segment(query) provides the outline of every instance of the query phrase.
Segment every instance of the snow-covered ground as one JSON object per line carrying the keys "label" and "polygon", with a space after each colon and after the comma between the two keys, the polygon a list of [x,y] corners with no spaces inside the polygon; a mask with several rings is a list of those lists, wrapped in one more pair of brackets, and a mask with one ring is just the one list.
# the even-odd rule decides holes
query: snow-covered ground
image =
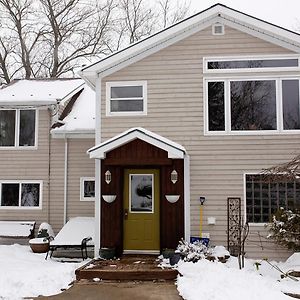
{"label": "snow-covered ground", "polygon": [[[245,259],[245,269],[239,270],[237,258],[230,257],[227,263],[213,262],[203,259],[196,263],[188,262],[179,262],[178,269],[183,276],[178,278],[177,283],[177,287],[180,294],[184,299],[191,300],[197,300],[201,299],[212,300],[282,300],[294,299],[282,293],[284,292],[300,294],[300,281],[295,281],[289,278],[280,279],[281,273],[265,261]],[[300,254],[296,253],[284,263],[270,262],[274,265],[277,265],[282,271],[295,270],[300,270]],[[261,263],[257,270],[256,263]]]}
{"label": "snow-covered ground", "polygon": [[45,254],[36,254],[32,252],[29,246],[23,246],[16,244],[14,245],[0,245],[0,299],[20,299],[23,297],[34,297],[40,295],[44,295],[46,296],[60,293],[62,289],[67,289],[69,285],[75,278],[75,270],[83,263],[64,263],[58,262],[52,259],[45,260]]}
{"label": "snow-covered ground", "polygon": [[[179,276],[177,282],[177,287],[180,294],[185,300],[196,300],[200,299],[213,300],[287,300],[291,298],[283,294],[284,292],[300,294],[300,281],[295,281],[289,278],[280,278],[281,273],[265,261],[260,261],[245,259],[245,268],[239,271],[238,262],[236,258],[230,257],[227,263],[211,262],[205,259],[202,259],[196,263],[179,261],[178,270],[184,276]],[[60,293],[62,289],[67,289],[69,285],[75,278],[75,269],[84,263],[64,263],[51,259],[45,260],[45,254],[36,254],[32,253],[29,247],[15,244],[7,246],[0,244],[0,299],[20,299],[23,297],[34,297],[40,295],[51,295]],[[284,272],[291,270],[300,270],[300,253],[296,253],[284,263],[270,262],[277,266]],[[256,263],[260,263],[257,270]]]}

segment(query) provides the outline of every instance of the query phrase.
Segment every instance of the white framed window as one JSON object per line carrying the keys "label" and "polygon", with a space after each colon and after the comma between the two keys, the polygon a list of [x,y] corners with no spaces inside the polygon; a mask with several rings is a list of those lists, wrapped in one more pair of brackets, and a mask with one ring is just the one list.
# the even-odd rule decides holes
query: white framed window
{"label": "white framed window", "polygon": [[257,56],[223,57],[203,57],[203,73],[222,73],[234,73],[247,72],[245,73],[253,72],[288,71],[300,71],[300,55],[273,55]]}
{"label": "white framed window", "polygon": [[219,134],[223,135],[248,134],[296,133],[300,133],[300,90],[299,77],[258,77],[254,78],[240,76],[242,77],[231,77],[224,79],[205,79],[205,134]]}
{"label": "white framed window", "polygon": [[12,148],[23,149],[29,149],[36,148],[37,142],[37,133],[38,113],[36,109],[0,109],[0,149]]}
{"label": "white framed window", "polygon": [[7,180],[3,181],[0,181],[0,209],[42,209],[42,197],[43,183],[42,181],[28,180],[17,181],[17,180]]}
{"label": "white framed window", "polygon": [[125,81],[123,82],[106,82],[106,115],[109,116],[143,115],[147,114],[147,81]]}
{"label": "white framed window", "polygon": [[94,201],[95,199],[95,178],[93,177],[81,177],[80,180],[80,201]]}
{"label": "white framed window", "polygon": [[281,207],[292,210],[300,208],[300,182],[296,181],[287,180],[284,178],[275,182],[270,179],[268,181],[267,175],[257,174],[244,174],[244,189],[245,209],[246,219],[249,223],[262,224],[270,222],[272,217]]}

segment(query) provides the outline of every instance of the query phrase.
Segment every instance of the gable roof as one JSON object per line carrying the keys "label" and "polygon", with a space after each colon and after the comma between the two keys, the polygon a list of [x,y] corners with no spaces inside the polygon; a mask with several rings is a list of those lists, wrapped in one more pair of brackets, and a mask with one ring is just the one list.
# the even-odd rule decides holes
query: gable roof
{"label": "gable roof", "polygon": [[67,98],[69,98],[79,90],[85,84],[83,80],[78,78],[74,79],[75,78],[53,79],[32,79],[16,80],[14,81],[6,87],[0,90],[0,105],[4,106],[33,105],[37,106],[55,104],[62,101]]}
{"label": "gable roof", "polygon": [[80,76],[92,86],[95,86],[96,78],[106,76],[131,64],[132,62],[137,61],[145,57],[177,42],[217,22],[224,24],[265,40],[296,52],[300,54],[300,35],[294,32],[244,13],[221,4],[215,4],[209,8],[179,22],[146,38],[110,55],[99,61],[84,68],[80,72]]}
{"label": "gable roof", "polygon": [[105,158],[107,152],[111,151],[136,139],[139,139],[168,152],[168,158],[183,158],[186,152],[185,148],[178,144],[166,138],[140,127],[132,128],[103,142],[100,144],[93,147],[87,151],[91,158],[96,158],[101,159]]}

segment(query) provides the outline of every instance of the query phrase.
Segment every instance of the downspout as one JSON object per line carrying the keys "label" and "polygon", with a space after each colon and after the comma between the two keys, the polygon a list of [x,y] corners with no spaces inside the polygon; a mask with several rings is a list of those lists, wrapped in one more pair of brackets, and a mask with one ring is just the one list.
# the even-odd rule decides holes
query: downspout
{"label": "downspout", "polygon": [[184,159],[184,226],[184,230],[185,240],[189,242],[190,240],[190,217],[191,219],[190,210],[190,159],[189,155],[185,152]]}
{"label": "downspout", "polygon": [[64,144],[64,202],[63,219],[63,224],[66,224],[67,220],[67,199],[68,193],[67,195],[68,189],[67,191],[68,187],[68,140],[65,135]]}

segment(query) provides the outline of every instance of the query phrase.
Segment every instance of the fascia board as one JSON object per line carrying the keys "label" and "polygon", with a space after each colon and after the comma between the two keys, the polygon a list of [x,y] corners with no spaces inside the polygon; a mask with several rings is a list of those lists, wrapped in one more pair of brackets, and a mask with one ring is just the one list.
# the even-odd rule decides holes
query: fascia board
{"label": "fascia board", "polygon": [[177,149],[174,147],[166,144],[162,141],[158,141],[158,140],[144,134],[140,132],[132,132],[128,134],[110,142],[98,148],[92,148],[88,150],[89,155],[90,153],[90,158],[96,158],[101,159],[105,158],[106,152],[111,151],[115,149],[136,139],[139,139],[168,152],[168,158],[184,158],[184,152],[181,150]]}
{"label": "fascia board", "polygon": [[45,101],[37,100],[29,100],[31,101],[26,100],[10,101],[0,101],[0,106],[34,106],[51,105],[57,104],[57,100],[52,100],[52,99],[50,100],[43,100]]}

